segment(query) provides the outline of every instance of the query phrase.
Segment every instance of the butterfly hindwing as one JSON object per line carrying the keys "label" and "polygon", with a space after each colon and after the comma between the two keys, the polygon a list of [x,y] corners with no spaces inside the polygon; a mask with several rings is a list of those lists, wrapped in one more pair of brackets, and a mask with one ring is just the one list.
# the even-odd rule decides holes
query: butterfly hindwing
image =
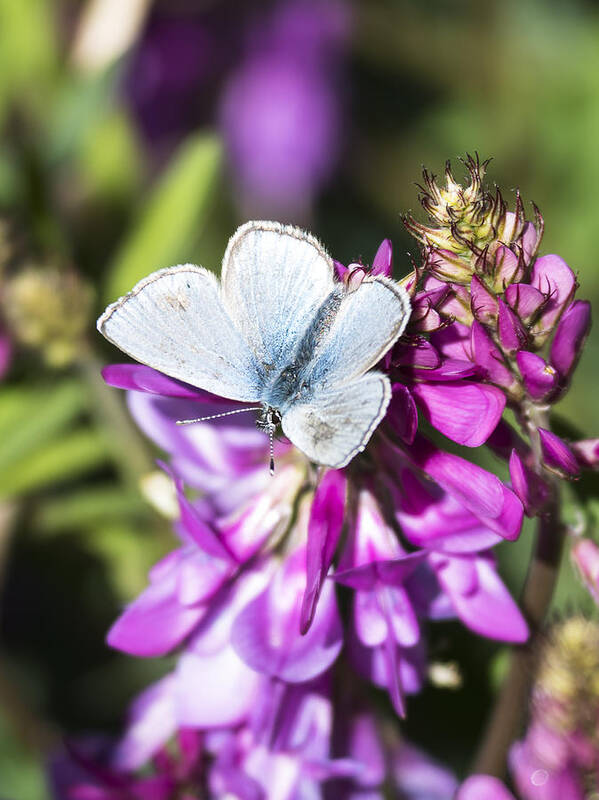
{"label": "butterfly hindwing", "polygon": [[282,416],[282,428],[285,435],[313,461],[330,467],[341,468],[363,449],[384,415],[391,396],[390,382],[386,376],[376,371],[372,371],[354,380],[316,392],[309,401],[292,405]]}

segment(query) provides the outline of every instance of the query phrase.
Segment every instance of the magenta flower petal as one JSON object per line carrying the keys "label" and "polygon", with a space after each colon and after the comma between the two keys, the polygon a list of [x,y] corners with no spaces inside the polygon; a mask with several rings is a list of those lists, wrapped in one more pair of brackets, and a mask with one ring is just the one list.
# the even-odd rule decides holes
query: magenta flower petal
{"label": "magenta flower petal", "polygon": [[197,624],[205,613],[204,606],[185,606],[180,603],[176,591],[176,577],[173,573],[165,579],[152,584],[134,600],[112,626],[107,636],[107,644],[131,655],[142,656],[156,656],[165,654],[181,642]]}
{"label": "magenta flower petal", "polygon": [[448,357],[444,359],[439,368],[431,368],[427,369],[413,368],[411,377],[424,381],[434,381],[438,382],[453,381],[477,375],[482,374],[483,370],[475,364],[470,361]]}
{"label": "magenta flower petal", "polygon": [[571,552],[571,557],[589,591],[597,603],[599,603],[599,548],[595,542],[590,539],[586,538],[576,542]]}
{"label": "magenta flower petal", "polygon": [[523,515],[522,504],[511,490],[504,486],[496,476],[458,456],[441,451],[418,434],[415,441],[418,445],[411,448],[410,455],[415,465],[433,478],[439,486],[449,493],[476,516],[487,527],[504,538],[511,540],[517,539],[520,533]]}
{"label": "magenta flower petal", "polygon": [[498,778],[493,777],[486,775],[473,775],[466,780],[460,787],[455,800],[516,800],[512,794]]}
{"label": "magenta flower petal", "polygon": [[343,585],[359,590],[370,590],[378,583],[390,585],[398,585],[408,578],[424,559],[426,555],[424,551],[410,553],[393,560],[384,560],[336,571],[330,578]]}
{"label": "magenta flower petal", "polygon": [[536,288],[548,299],[544,308],[539,322],[536,327],[541,332],[551,329],[559,317],[566,304],[570,301],[576,287],[576,280],[573,272],[564,260],[556,255],[545,255],[535,260],[530,281],[532,286]]}
{"label": "magenta flower petal", "polygon": [[[238,404],[233,401],[227,400],[169,377],[147,366],[133,363],[134,364],[115,364],[104,367],[102,371],[102,375],[106,383],[114,387],[129,390],[133,390],[170,397],[191,399],[203,403],[217,403],[234,406]],[[198,412],[196,416],[201,416],[202,412]]]}
{"label": "magenta flower petal", "polygon": [[457,786],[456,780],[449,770],[433,760],[422,751],[402,740],[393,761],[393,772],[401,797],[410,800],[447,800],[454,797]]}
{"label": "magenta flower petal", "polygon": [[175,714],[173,694],[174,676],[169,674],[143,691],[134,701],[128,713],[128,722],[124,736],[118,743],[112,759],[112,765],[121,770],[136,770],[143,766],[165,744],[177,730],[178,724]]}
{"label": "magenta flower petal", "polygon": [[511,283],[521,280],[524,270],[524,266],[520,258],[507,246],[501,246],[497,248],[495,255],[496,266],[495,271],[497,278],[498,288],[501,289]]}
{"label": "magenta flower petal", "polygon": [[558,377],[556,370],[537,354],[525,350],[518,352],[516,357],[518,366],[522,376],[524,384],[528,393],[533,400],[539,400],[546,396],[556,385]]}
{"label": "magenta flower petal", "polygon": [[183,653],[178,662],[175,675],[174,701],[179,725],[197,728],[209,728],[236,725],[248,718],[256,704],[263,677],[249,667],[240,659],[230,644],[213,653],[199,654],[191,650]]}
{"label": "magenta flower petal", "polygon": [[226,561],[233,561],[232,555],[223,541],[219,537],[216,531],[204,520],[186,497],[184,491],[183,481],[176,474],[166,463],[159,461],[159,465],[171,478],[175,485],[180,514],[180,520],[185,532],[196,545],[207,554]]}
{"label": "magenta flower petal", "polygon": [[496,426],[503,412],[505,405],[505,394],[495,387],[469,382],[448,382],[442,384],[426,383],[416,384],[412,387],[412,391],[429,422],[449,438],[465,446],[477,447],[483,444]]}
{"label": "magenta flower petal", "polygon": [[[461,576],[461,572],[457,571],[455,565],[450,565],[444,555],[443,560],[438,559],[435,563],[438,578],[442,587],[450,596],[457,614],[463,623],[477,634],[502,641],[515,642],[525,642],[528,637],[528,627],[522,614],[491,563],[485,558],[473,557],[473,564],[476,571],[476,586],[466,585],[461,577],[457,581],[455,576]],[[452,556],[452,561],[458,559]]]}
{"label": "magenta flower petal", "polygon": [[392,396],[387,410],[386,419],[401,439],[407,444],[411,444],[414,440],[418,425],[418,416],[415,402],[410,392],[404,385],[395,383],[392,388]]}
{"label": "magenta flower petal", "polygon": [[444,492],[436,497],[410,470],[402,471],[401,480],[403,490],[396,506],[396,516],[404,534],[411,543],[419,547],[451,553],[477,552],[497,544],[503,539],[479,520],[476,516],[462,505],[451,495]]}
{"label": "magenta flower petal", "polygon": [[558,436],[554,433],[542,428],[538,429],[539,434],[543,461],[549,468],[554,469],[563,474],[571,476],[577,476],[580,470],[576,457],[568,445]]}
{"label": "magenta flower petal", "polygon": [[333,260],[334,267],[335,271],[335,274],[339,281],[343,281],[349,274],[349,268],[344,265],[340,262],[336,260]]}
{"label": "magenta flower petal", "polygon": [[388,620],[381,606],[376,592],[369,590],[360,590],[355,593],[353,607],[354,628],[359,639],[367,647],[372,647],[382,645],[389,634]]}
{"label": "magenta flower petal", "polygon": [[389,239],[384,239],[381,243],[374,257],[372,264],[372,275],[383,275],[391,278],[393,266],[392,244]]}
{"label": "magenta flower petal", "polygon": [[236,618],[232,632],[232,643],[237,653],[248,666],[257,671],[291,683],[306,681],[322,673],[335,661],[343,644],[341,623],[337,609],[334,582],[324,582],[311,627],[305,635],[300,634],[300,613],[306,582],[305,559],[305,548],[301,547],[284,562],[266,589],[246,606]]}
{"label": "magenta flower petal", "polygon": [[392,360],[395,365],[425,369],[434,369],[441,366],[441,358],[436,348],[427,341],[421,338],[411,339],[406,343],[402,342],[398,342],[393,349],[392,354]]}
{"label": "magenta flower petal", "polygon": [[487,517],[497,517],[501,511],[503,503],[502,485],[498,478],[480,467],[457,456],[440,450],[421,436],[418,436],[410,453],[417,466],[426,473],[442,487],[475,513]]}
{"label": "magenta flower petal", "polygon": [[574,368],[582,351],[582,347],[590,329],[591,321],[591,308],[590,303],[583,301],[575,301],[565,312],[559,322],[551,345],[550,358],[551,362],[564,378],[568,377]]}
{"label": "magenta flower petal", "polygon": [[548,769],[546,765],[534,751],[529,742],[515,742],[510,751],[509,758],[510,769],[516,788],[525,800],[571,800],[585,800],[586,794],[578,770],[566,767],[558,770]]}
{"label": "magenta flower petal", "polygon": [[489,379],[500,386],[510,387],[514,381],[513,377],[506,365],[500,352],[485,329],[479,322],[475,320],[472,325],[472,348],[474,361],[484,369]]}
{"label": "magenta flower petal", "polygon": [[524,462],[518,452],[514,449],[510,457],[509,464],[510,476],[513,489],[521,501],[528,516],[534,516],[543,507],[549,496],[549,488],[542,478],[530,469]]}
{"label": "magenta flower petal", "polygon": [[0,379],[4,376],[10,365],[13,353],[13,345],[10,337],[5,335],[1,330],[0,333]]}
{"label": "magenta flower petal", "polygon": [[481,322],[489,324],[493,322],[497,319],[498,309],[497,299],[486,287],[477,275],[473,275],[470,288],[471,296],[471,306],[474,317]]}
{"label": "magenta flower petal", "polygon": [[518,283],[514,283],[507,287],[505,296],[508,303],[522,321],[526,323],[530,321],[543,305],[545,301],[545,296],[536,288],[528,284]]}
{"label": "magenta flower petal", "polygon": [[516,315],[503,300],[499,299],[498,329],[500,341],[505,352],[512,353],[518,351],[527,345],[527,334],[522,324]]}
{"label": "magenta flower petal", "polygon": [[308,527],[308,538],[306,568],[306,588],[302,603],[300,628],[302,633],[306,633],[312,622],[323,582],[333,559],[343,525],[347,482],[345,474],[342,470],[328,470],[318,485],[312,502]]}
{"label": "magenta flower petal", "polygon": [[571,447],[576,456],[580,466],[585,469],[596,469],[599,465],[599,438],[581,440],[572,444]]}

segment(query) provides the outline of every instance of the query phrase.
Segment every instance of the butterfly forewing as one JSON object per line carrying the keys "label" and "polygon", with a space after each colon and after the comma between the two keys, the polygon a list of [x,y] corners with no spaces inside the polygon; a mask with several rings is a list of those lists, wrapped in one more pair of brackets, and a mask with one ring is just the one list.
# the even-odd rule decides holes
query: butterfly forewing
{"label": "butterfly forewing", "polygon": [[315,351],[307,380],[316,396],[320,386],[326,387],[355,378],[375,366],[404,330],[410,315],[410,303],[407,294],[398,284],[384,277],[365,278],[357,290],[345,295],[328,331]]}
{"label": "butterfly forewing", "polygon": [[98,321],[98,328],[103,335],[131,357],[172,377],[221,396],[242,401],[254,402],[258,400],[257,371],[255,360],[248,346],[230,318],[222,303],[218,282],[210,272],[194,265],[184,265],[158,271],[142,281],[127,295],[109,307]]}
{"label": "butterfly forewing", "polygon": [[299,229],[270,222],[251,222],[241,227],[230,240],[223,262],[222,275],[223,301],[231,317],[256,357],[260,368],[265,369],[265,381],[272,374],[290,365],[300,342],[310,327],[320,307],[335,287],[332,261],[318,241]]}
{"label": "butterfly forewing", "polygon": [[282,415],[282,427],[285,435],[313,461],[331,467],[340,468],[346,465],[358,452],[362,451],[385,413],[391,394],[389,379],[381,373],[373,371],[355,380],[314,394],[310,401],[293,405]]}

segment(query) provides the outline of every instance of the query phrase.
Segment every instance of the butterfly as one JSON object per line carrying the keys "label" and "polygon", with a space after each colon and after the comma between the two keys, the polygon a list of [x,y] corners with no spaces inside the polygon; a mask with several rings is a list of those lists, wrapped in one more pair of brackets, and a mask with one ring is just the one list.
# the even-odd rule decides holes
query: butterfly
{"label": "butterfly", "polygon": [[286,437],[313,462],[340,469],[363,449],[386,412],[392,390],[387,375],[372,369],[403,332],[410,315],[410,300],[402,286],[383,276],[366,276],[356,289],[336,279],[333,261],[318,240],[301,229],[273,222],[251,221],[240,227],[230,239],[223,260],[220,283],[212,272],[189,263],[156,271],[107,308],[96,324],[100,332],[127,355],[169,376],[224,398],[259,404],[262,425],[271,433],[279,422]]}

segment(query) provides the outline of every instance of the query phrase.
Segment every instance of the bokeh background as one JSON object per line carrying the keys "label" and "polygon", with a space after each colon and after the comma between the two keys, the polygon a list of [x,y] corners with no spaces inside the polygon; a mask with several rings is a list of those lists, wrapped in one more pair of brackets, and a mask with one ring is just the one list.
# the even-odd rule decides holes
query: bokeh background
{"label": "bokeh background", "polygon": [[[65,735],[117,732],[130,697],[169,667],[167,660],[137,660],[109,651],[103,637],[121,607],[144,586],[147,568],[173,545],[168,522],[146,498],[156,455],[131,426],[117,391],[105,389],[98,373],[103,363],[122,359],[94,332],[96,314],[150,271],[186,260],[217,270],[228,236],[244,219],[266,217],[308,226],[340,261],[370,261],[381,238],[393,240],[397,278],[408,271],[419,250],[401,226],[401,213],[419,212],[416,187],[422,164],[440,174],[448,157],[461,178],[459,158],[469,152],[492,158],[488,176],[513,204],[516,189],[539,205],[547,223],[542,252],[559,252],[578,273],[582,297],[599,301],[599,3],[549,0],[296,0],[269,2],[227,0],[0,0],[0,537],[0,799],[46,800],[45,763]],[[459,771],[465,769],[505,663],[505,650],[448,623],[432,630],[432,658],[459,665],[462,688],[431,687],[410,703],[406,734]],[[589,340],[572,390],[558,408],[563,424],[597,436],[599,334],[596,328]],[[503,567],[517,593],[532,535],[526,530],[520,543],[502,548]],[[561,616],[585,604],[566,560],[552,615]]]}

